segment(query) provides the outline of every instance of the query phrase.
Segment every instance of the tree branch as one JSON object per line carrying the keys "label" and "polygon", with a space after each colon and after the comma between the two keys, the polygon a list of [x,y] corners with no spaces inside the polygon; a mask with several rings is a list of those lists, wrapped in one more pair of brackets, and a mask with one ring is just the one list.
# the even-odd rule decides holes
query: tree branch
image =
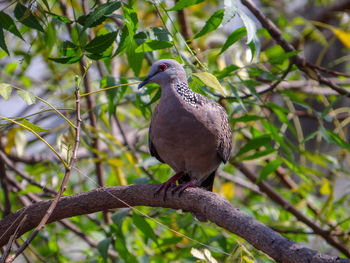
{"label": "tree branch", "polygon": [[[280,235],[261,223],[243,213],[239,209],[232,207],[230,203],[220,195],[200,189],[187,189],[180,198],[177,195],[171,196],[164,202],[161,196],[154,197],[153,194],[156,189],[157,185],[142,184],[144,185],[136,185],[112,187],[103,187],[91,191],[65,197],[61,198],[48,221],[48,223],[74,216],[102,211],[109,209],[143,205],[146,206],[179,209],[204,214],[212,222],[245,239],[251,244],[258,249],[269,255],[278,262],[303,263],[330,262],[349,263],[350,260],[321,254],[316,251],[306,248]],[[18,234],[18,236],[36,227],[53,200],[36,203],[9,215],[0,222],[0,233],[4,233],[0,236],[0,246],[5,245],[15,231],[18,224],[25,215],[27,219],[23,224]]]}

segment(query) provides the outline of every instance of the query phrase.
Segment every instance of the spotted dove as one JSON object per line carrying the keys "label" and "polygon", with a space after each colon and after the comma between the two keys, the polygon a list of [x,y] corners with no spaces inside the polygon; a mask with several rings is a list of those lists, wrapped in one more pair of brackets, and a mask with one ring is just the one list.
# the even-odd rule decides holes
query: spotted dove
{"label": "spotted dove", "polygon": [[177,61],[169,59],[162,59],[154,63],[150,69],[148,76],[139,84],[138,89],[149,83],[155,83],[159,84],[162,90],[160,100],[153,113],[149,130],[149,148],[151,155],[155,157],[161,162],[166,163],[177,173],[160,186],[155,193],[163,192],[163,198],[165,201],[167,190],[172,186],[172,193],[178,192],[179,196],[187,187],[202,187],[212,192],[213,183],[216,171],[221,162],[227,163],[231,152],[232,134],[229,126],[227,114],[222,106],[200,94],[193,92],[188,85],[186,74],[183,68]]}

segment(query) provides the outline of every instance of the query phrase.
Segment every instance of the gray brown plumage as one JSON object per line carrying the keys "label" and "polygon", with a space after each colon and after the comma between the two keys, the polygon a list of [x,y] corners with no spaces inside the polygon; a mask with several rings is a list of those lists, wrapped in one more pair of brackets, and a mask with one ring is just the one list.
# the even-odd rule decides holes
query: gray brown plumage
{"label": "gray brown plumage", "polygon": [[[164,198],[169,187],[173,187],[172,192],[178,191],[180,193],[188,187],[194,187],[199,186],[211,191],[213,184],[215,173],[221,162],[226,163],[230,157],[231,150],[232,134],[230,129],[227,115],[223,107],[211,100],[201,95],[194,92],[189,88],[185,72],[182,66],[174,60],[164,59],[155,62],[152,66],[147,77],[143,82],[139,84],[139,88],[148,83],[156,83],[160,85],[162,92],[160,100],[153,113],[149,131],[149,148],[151,155],[155,157],[161,162],[166,163],[177,173],[159,187],[156,193],[163,191]],[[180,184],[175,187],[177,180]]]}

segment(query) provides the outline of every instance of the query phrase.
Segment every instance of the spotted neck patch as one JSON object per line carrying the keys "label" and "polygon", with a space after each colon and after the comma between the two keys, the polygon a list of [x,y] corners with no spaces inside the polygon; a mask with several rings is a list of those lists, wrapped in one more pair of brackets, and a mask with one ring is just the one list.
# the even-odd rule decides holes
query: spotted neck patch
{"label": "spotted neck patch", "polygon": [[178,82],[177,84],[176,82],[175,88],[177,92],[181,97],[184,101],[192,106],[197,107],[199,103],[199,99],[197,94],[192,91],[186,83],[182,82]]}

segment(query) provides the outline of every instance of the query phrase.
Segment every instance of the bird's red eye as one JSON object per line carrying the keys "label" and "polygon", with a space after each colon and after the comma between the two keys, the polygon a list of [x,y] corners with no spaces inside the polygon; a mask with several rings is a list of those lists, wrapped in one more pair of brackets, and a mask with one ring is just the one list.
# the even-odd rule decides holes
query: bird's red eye
{"label": "bird's red eye", "polygon": [[158,68],[158,71],[161,72],[165,71],[167,68],[166,64],[160,64]]}

